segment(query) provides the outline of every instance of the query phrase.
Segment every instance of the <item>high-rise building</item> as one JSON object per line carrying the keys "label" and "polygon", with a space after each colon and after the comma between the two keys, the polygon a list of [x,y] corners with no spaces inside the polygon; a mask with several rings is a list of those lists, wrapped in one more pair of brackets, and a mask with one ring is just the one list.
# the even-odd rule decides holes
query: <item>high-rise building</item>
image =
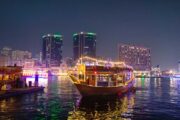
{"label": "high-rise building", "polygon": [[118,49],[118,56],[120,61],[124,61],[127,64],[133,66],[134,69],[136,70],[143,71],[147,70],[147,71],[151,70],[151,55],[150,50],[151,49],[137,46],[123,44],[119,44]]}
{"label": "high-rise building", "polygon": [[49,34],[45,35],[42,37],[43,41],[42,55],[42,59],[43,63],[47,66],[45,67],[55,67],[60,66],[62,57],[62,47],[63,43],[62,39],[63,39],[62,35],[56,34]]}
{"label": "high-rise building", "polygon": [[73,50],[74,60],[76,60],[82,56],[85,56],[96,57],[96,35],[95,33],[85,32],[79,32],[81,33],[77,33],[73,34]]}

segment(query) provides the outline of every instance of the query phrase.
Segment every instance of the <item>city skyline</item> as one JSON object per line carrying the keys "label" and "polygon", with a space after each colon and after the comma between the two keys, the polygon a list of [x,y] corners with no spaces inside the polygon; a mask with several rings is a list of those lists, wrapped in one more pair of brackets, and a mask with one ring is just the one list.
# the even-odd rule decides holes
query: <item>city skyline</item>
{"label": "city skyline", "polygon": [[41,36],[45,34],[58,32],[62,34],[64,39],[63,57],[73,56],[73,33],[82,31],[89,32],[93,32],[97,34],[97,56],[101,56],[117,59],[117,44],[120,43],[130,44],[143,46],[151,48],[152,60],[152,65],[156,66],[159,64],[162,69],[168,69],[172,68],[176,69],[180,58],[178,51],[180,50],[179,45],[180,44],[179,40],[180,25],[178,22],[180,18],[179,14],[180,10],[179,6],[180,2],[178,1],[118,1],[104,0],[103,5],[101,1],[86,1],[79,0],[75,2],[71,0],[69,1],[61,0],[63,1],[54,1],[52,2],[47,0],[41,1],[23,1],[19,0],[15,1],[10,1],[1,1],[0,8],[1,19],[0,26],[0,40],[1,42],[0,47],[7,46],[17,49],[32,51],[33,54],[38,53],[41,49],[42,39],[41,41]]}
{"label": "city skyline", "polygon": [[180,46],[180,0],[0,0],[0,100],[0,120],[5,120],[9,119],[18,120],[27,120],[31,119],[40,120],[72,120],[76,119],[89,120],[126,119],[137,120],[141,119],[176,120],[180,120]]}

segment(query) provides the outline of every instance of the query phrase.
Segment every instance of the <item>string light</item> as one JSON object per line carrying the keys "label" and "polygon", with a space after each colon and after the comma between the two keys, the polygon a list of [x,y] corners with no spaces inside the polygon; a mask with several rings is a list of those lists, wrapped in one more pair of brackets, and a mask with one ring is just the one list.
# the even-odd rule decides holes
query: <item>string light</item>
{"label": "string light", "polygon": [[132,67],[127,65],[123,62],[115,62],[103,60],[98,60],[98,59],[87,56],[84,56],[80,58],[79,57],[78,64],[82,62],[79,61],[83,61],[81,60],[86,59],[94,61],[100,63],[107,64],[108,63],[114,66],[117,65],[122,65],[126,67],[132,68]]}

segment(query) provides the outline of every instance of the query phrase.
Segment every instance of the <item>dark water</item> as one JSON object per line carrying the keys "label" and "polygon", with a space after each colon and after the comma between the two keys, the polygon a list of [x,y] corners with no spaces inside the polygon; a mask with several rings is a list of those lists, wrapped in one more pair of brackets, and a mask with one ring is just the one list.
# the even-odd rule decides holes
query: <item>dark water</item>
{"label": "dark water", "polygon": [[0,120],[59,120],[73,119],[80,120],[93,119],[102,120],[111,120],[148,119],[153,119],[161,120],[180,119],[180,79],[162,79],[158,78],[146,79],[136,79],[136,85],[137,89],[136,92],[130,92],[122,96],[117,97],[95,98],[81,98],[77,90],[71,82],[68,77],[53,77],[47,81],[43,80],[40,84],[45,85],[46,87],[45,91],[16,97],[13,97],[8,99],[0,100]]}

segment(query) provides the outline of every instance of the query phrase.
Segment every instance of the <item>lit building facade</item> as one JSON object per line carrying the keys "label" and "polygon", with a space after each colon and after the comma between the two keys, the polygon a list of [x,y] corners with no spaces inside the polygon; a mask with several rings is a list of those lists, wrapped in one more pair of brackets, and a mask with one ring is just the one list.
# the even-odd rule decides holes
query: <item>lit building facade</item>
{"label": "lit building facade", "polygon": [[20,60],[31,59],[32,57],[32,53],[28,51],[17,50],[13,50],[15,51],[12,51],[12,60]]}
{"label": "lit building facade", "polygon": [[2,56],[1,54],[0,59],[0,66],[9,66],[10,64],[10,58],[7,56]]}
{"label": "lit building facade", "polygon": [[156,67],[152,67],[151,70],[151,76],[154,77],[160,77],[161,75],[161,70],[158,64]]}
{"label": "lit building facade", "polygon": [[149,48],[147,48],[136,46],[123,44],[119,44],[118,47],[118,56],[120,61],[124,61],[127,64],[133,66],[134,70],[141,71],[147,71],[151,70],[151,52]]}
{"label": "lit building facade", "polygon": [[96,57],[96,35],[95,33],[85,32],[79,32],[81,33],[77,33],[73,34],[73,50],[74,60],[76,60],[82,56],[85,56]]}
{"label": "lit building facade", "polygon": [[48,34],[46,35],[45,35],[41,38],[43,39],[42,54],[42,60],[46,67],[59,67],[61,63],[62,57],[62,53],[63,39],[62,35],[56,34]]}
{"label": "lit building facade", "polygon": [[11,56],[12,50],[12,48],[8,47],[3,47],[1,51],[1,55],[4,56]]}
{"label": "lit building facade", "polygon": [[3,47],[0,52],[0,66],[7,66],[11,65],[12,49],[13,48],[7,47]]}
{"label": "lit building facade", "polygon": [[32,57],[32,53],[28,51],[17,50],[13,50],[12,52],[11,61],[11,65],[17,64],[15,65],[20,66],[24,66],[24,64],[25,60],[33,58]]}
{"label": "lit building facade", "polygon": [[32,53],[28,51],[18,50],[12,50],[12,49],[8,47],[4,47],[1,51],[0,58],[1,59],[0,62],[0,66],[12,66],[16,64],[18,66],[22,66],[24,65],[24,61],[28,59],[31,59],[32,57]]}

